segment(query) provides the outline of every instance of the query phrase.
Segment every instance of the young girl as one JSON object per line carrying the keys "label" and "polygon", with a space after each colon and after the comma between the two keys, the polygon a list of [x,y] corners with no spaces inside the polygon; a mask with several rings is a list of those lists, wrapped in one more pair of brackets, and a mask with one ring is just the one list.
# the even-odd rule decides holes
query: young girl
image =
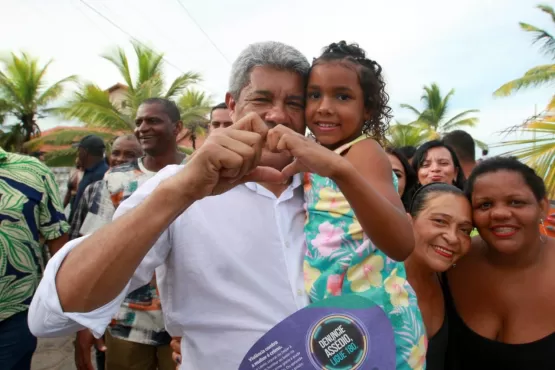
{"label": "young girl", "polygon": [[[312,302],[331,296],[346,294],[358,294],[372,300],[382,308],[391,320],[395,334],[397,361],[397,369],[424,369],[427,339],[414,292],[407,281],[404,264],[400,262],[408,257],[414,248],[414,239],[412,228],[396,189],[397,181],[386,154],[380,145],[383,141],[390,110],[381,68],[377,63],[367,58],[364,51],[355,44],[348,45],[344,41],[329,45],[313,63],[307,87],[306,121],[317,142],[330,150],[326,150],[308,139],[276,126],[267,136],[273,150],[288,150],[296,160],[282,171],[288,176],[296,172],[305,172],[305,196],[307,208],[307,218],[305,228],[307,251],[304,263],[305,285]],[[277,140],[273,131],[281,131]]]}

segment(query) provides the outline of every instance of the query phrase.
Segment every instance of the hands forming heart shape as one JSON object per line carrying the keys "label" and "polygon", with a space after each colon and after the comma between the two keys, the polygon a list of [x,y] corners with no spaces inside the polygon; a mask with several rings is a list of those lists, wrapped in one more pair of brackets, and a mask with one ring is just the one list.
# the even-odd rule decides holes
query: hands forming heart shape
{"label": "hands forming heart shape", "polygon": [[[202,196],[219,194],[228,190],[238,184],[247,182],[284,183],[293,175],[303,172],[313,172],[325,177],[332,177],[341,170],[345,161],[341,156],[283,125],[269,128],[261,118],[256,113],[249,113],[230,127],[214,130],[208,137],[202,147],[193,153],[187,162],[186,166],[189,178],[195,177],[195,186],[202,188]],[[291,156],[292,162],[281,170],[267,166],[261,161],[264,150]]]}

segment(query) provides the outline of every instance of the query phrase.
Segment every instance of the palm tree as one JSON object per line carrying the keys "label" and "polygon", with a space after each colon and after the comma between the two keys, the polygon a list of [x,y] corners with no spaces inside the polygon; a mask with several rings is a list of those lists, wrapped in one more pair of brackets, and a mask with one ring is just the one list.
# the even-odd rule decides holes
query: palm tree
{"label": "palm tree", "polygon": [[447,116],[449,108],[449,103],[456,90],[452,89],[443,97],[439,87],[435,82],[428,86],[423,86],[424,92],[420,99],[425,103],[422,112],[409,104],[401,104],[401,107],[411,110],[416,116],[416,122],[426,125],[431,133],[436,136],[463,127],[473,127],[480,121],[475,117],[468,117],[470,114],[479,112],[479,110],[467,110],[448,119]]}
{"label": "palm tree", "polygon": [[427,126],[418,122],[413,122],[408,124],[397,123],[389,127],[389,144],[392,146],[397,148],[405,146],[412,146],[417,147],[426,141],[432,139],[433,134],[429,131]]}
{"label": "palm tree", "polygon": [[0,123],[5,125],[9,117],[15,118],[15,122],[0,134],[0,142],[2,146],[11,151],[20,151],[24,143],[28,141],[34,136],[40,136],[40,129],[37,123],[37,119],[42,118],[50,111],[49,105],[62,95],[67,83],[77,81],[76,76],[69,76],[49,86],[46,85],[46,75],[52,60],[41,66],[38,60],[25,53],[18,56],[12,52],[10,57],[0,59],[1,68],[0,73]]}
{"label": "palm tree", "polygon": [[[138,107],[145,100],[152,97],[161,97],[178,101],[186,96],[195,95],[198,99],[185,99],[179,107],[189,113],[188,117],[193,117],[193,113],[201,112],[205,103],[200,97],[208,101],[204,94],[197,93],[190,87],[201,80],[199,73],[187,72],[179,76],[164,91],[163,56],[138,43],[133,43],[134,52],[137,65],[135,74],[131,69],[131,62],[122,48],[117,48],[113,52],[102,57],[112,63],[119,71],[126,84],[123,98],[118,101],[112,99],[109,92],[92,83],[84,84],[68,103],[54,111],[68,119],[76,119],[84,123],[86,129],[79,131],[57,132],[48,138],[43,138],[42,143],[55,143],[55,145],[67,145],[78,140],[88,134],[98,134],[97,130],[108,130],[103,134],[112,138],[122,133],[132,133],[135,127],[135,119]],[[46,155],[48,165],[50,158],[55,158],[57,163],[72,163],[72,159],[66,155],[76,156],[69,148],[62,153],[50,153]],[[41,141],[37,140],[29,143],[29,147],[35,148],[40,147]],[[200,106],[186,105],[190,104],[201,104]]]}
{"label": "palm tree", "polygon": [[201,80],[200,74],[187,72],[177,77],[164,93],[163,54],[158,54],[138,43],[132,42],[137,62],[137,72],[134,79],[129,60],[123,48],[117,48],[113,53],[102,56],[106,60],[110,61],[119,71],[127,86],[127,91],[123,100],[119,104],[110,100],[109,92],[93,84],[86,84],[67,105],[57,111],[69,119],[77,119],[83,122],[86,127],[107,128],[115,130],[132,130],[135,126],[134,122],[137,110],[140,104],[145,100],[152,97],[161,97],[169,99],[175,99],[187,88]]}
{"label": "palm tree", "polygon": [[202,92],[189,89],[178,99],[177,104],[181,112],[181,118],[185,131],[186,129],[185,135],[181,138],[189,138],[191,141],[193,149],[196,149],[196,141],[199,136],[204,136],[208,128],[209,121],[207,117],[212,105],[211,99],[203,92]]}
{"label": "palm tree", "polygon": [[[545,85],[549,85],[555,81],[555,64],[547,64],[538,66],[529,70],[521,77],[506,83],[494,92],[494,96],[507,96],[521,89]],[[533,43],[537,43],[541,44],[541,49],[545,55],[552,59],[555,59],[555,38],[547,31],[541,28],[522,22],[519,23],[522,30],[530,33],[534,36]],[[551,21],[555,23],[555,12],[552,6],[545,5],[539,5],[536,7],[551,17]]]}
{"label": "palm tree", "polygon": [[545,110],[538,115],[527,121],[524,125],[517,127],[518,131],[529,137],[526,139],[512,140],[502,142],[495,146],[500,147],[512,146],[517,148],[510,150],[503,154],[515,156],[535,169],[538,175],[543,178],[547,188],[550,199],[554,199],[555,195],[555,94]]}
{"label": "palm tree", "polygon": [[[547,107],[542,113],[527,120],[523,125],[509,129],[525,134],[529,138],[502,142],[497,147],[513,146],[518,148],[507,151],[505,155],[514,155],[535,169],[539,175],[543,178],[548,190],[551,199],[555,198],[555,94]],[[526,72],[522,77],[506,83],[494,92],[494,96],[508,96],[522,89],[552,84],[555,79],[555,64],[546,64],[534,67]],[[555,39],[547,30],[520,21],[520,26],[523,31],[531,33],[534,37],[532,42],[541,44],[541,51],[552,60],[555,59]],[[555,12],[552,6],[538,4],[537,8],[550,16],[555,24]]]}

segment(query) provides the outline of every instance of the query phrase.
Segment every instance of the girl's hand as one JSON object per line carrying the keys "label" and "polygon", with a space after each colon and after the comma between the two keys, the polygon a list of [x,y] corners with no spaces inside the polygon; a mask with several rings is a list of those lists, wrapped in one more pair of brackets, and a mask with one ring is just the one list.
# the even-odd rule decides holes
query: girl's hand
{"label": "girl's hand", "polygon": [[324,147],[310,139],[282,125],[278,125],[269,131],[266,139],[269,150],[276,152],[284,152],[294,157],[293,162],[284,168],[282,172],[284,176],[289,177],[301,172],[308,172],[315,173],[324,177],[333,178],[344,170],[350,165],[343,157]]}

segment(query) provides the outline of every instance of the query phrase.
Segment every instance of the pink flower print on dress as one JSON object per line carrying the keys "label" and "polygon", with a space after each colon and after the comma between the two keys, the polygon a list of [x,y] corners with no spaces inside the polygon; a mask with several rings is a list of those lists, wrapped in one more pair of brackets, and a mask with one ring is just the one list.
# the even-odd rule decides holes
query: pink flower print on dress
{"label": "pink flower print on dress", "polygon": [[341,295],[341,292],[343,283],[344,275],[341,275],[336,274],[328,276],[327,281],[327,292],[331,294],[333,296],[337,296]]}
{"label": "pink flower print on dress", "polygon": [[340,248],[342,240],[343,229],[339,227],[335,227],[329,222],[325,222],[320,224],[318,228],[319,234],[311,241],[312,245],[316,248],[321,256],[326,257],[330,256],[335,251]]}

